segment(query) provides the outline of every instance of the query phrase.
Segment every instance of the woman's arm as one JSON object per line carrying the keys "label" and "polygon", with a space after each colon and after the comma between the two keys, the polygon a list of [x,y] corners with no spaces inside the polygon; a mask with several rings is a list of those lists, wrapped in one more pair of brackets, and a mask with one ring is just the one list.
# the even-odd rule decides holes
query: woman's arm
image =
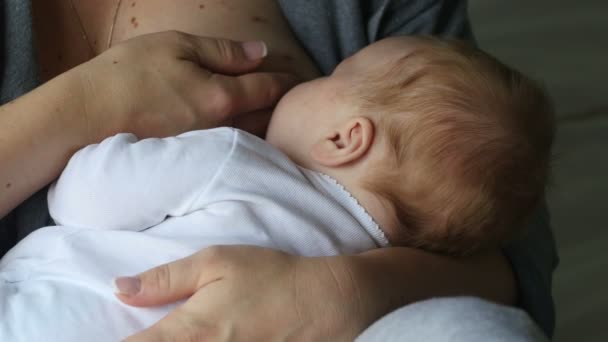
{"label": "woman's arm", "polygon": [[510,265],[501,252],[494,251],[459,259],[431,254],[416,249],[404,248],[384,248],[369,251],[356,256],[346,257],[344,268],[349,269],[353,276],[353,282],[360,288],[359,293],[385,294],[379,298],[375,295],[369,296],[369,306],[376,306],[373,320],[401,306],[423,299],[432,297],[470,295],[480,297],[503,304],[515,304],[516,288]]}
{"label": "woman's arm", "polygon": [[149,329],[133,337],[128,341],[195,340],[203,335],[206,341],[259,341],[288,339],[298,341],[351,341],[374,321],[396,308],[415,301],[437,296],[462,295],[473,295],[504,303],[513,303],[515,292],[511,272],[504,258],[497,252],[457,260],[407,248],[389,248],[373,250],[357,255],[308,258],[289,255],[276,251],[256,247],[236,246],[210,247],[189,257],[145,272],[134,278],[120,278],[116,280],[119,296],[125,303],[138,306],[159,305],[190,297],[183,305]]}
{"label": "woman's arm", "polygon": [[84,96],[79,79],[72,73],[66,73],[25,95],[0,107],[0,166],[0,217],[4,216],[21,202],[55,178],[75,151],[88,143],[87,138]]}
{"label": "woman's arm", "polygon": [[204,38],[177,32],[164,32],[138,37],[116,46],[94,59],[59,76],[24,96],[0,108],[0,214],[1,218],[22,201],[57,177],[75,150],[120,132],[132,132],[140,138],[154,136],[164,137],[190,130],[215,127],[232,118],[232,115],[258,110],[272,106],[280,96],[296,83],[295,79],[287,74],[273,73],[257,73],[231,77],[214,73],[239,74],[254,70],[261,64],[265,48],[258,43],[242,44],[223,39]]}

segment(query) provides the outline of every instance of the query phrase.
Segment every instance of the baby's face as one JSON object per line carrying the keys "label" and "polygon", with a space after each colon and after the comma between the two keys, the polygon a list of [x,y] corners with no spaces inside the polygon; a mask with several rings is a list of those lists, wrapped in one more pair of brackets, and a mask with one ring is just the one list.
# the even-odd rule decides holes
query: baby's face
{"label": "baby's face", "polygon": [[362,77],[371,73],[382,72],[395,61],[409,53],[419,43],[418,39],[411,37],[394,37],[380,41],[369,46],[340,63],[330,76],[320,78],[300,84],[287,93],[277,105],[270,122],[266,137],[267,141],[289,155],[293,160],[301,165],[306,166],[310,151],[314,143],[325,136],[341,121],[350,117],[365,115],[365,113],[360,113],[354,102],[348,98],[349,88],[361,81]]}

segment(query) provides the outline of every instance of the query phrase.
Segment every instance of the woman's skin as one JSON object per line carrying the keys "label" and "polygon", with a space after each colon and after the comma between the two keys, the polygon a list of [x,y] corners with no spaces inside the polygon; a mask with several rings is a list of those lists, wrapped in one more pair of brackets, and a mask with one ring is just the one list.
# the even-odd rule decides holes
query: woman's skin
{"label": "woman's skin", "polygon": [[170,136],[191,130],[215,127],[238,118],[237,114],[254,111],[273,106],[281,95],[296,83],[295,78],[287,74],[271,73],[254,73],[236,77],[224,76],[218,73],[237,74],[254,70],[262,61],[262,47],[257,47],[258,55],[253,61],[247,59],[241,45],[230,41],[205,38],[174,32],[165,32],[140,37],[116,46],[107,52],[56,77],[28,94],[0,107],[0,166],[0,216],[4,215],[25,199],[57,177],[75,150],[120,132],[132,132],[141,138]]}
{"label": "woman's skin", "polygon": [[372,250],[358,255],[309,258],[288,255],[281,252],[257,247],[237,246],[218,246],[203,250],[189,257],[140,274],[136,286],[128,285],[134,295],[118,294],[119,298],[128,304],[139,306],[151,306],[174,302],[189,297],[185,303],[152,327],[128,339],[128,342],[199,341],[351,341],[373,322],[394,309],[415,301],[436,296],[473,295],[504,303],[512,303],[514,296],[514,282],[507,263],[499,253],[492,252],[459,260],[430,254],[410,248],[385,248]]}
{"label": "woman's skin", "polygon": [[[259,70],[264,71],[291,72],[303,79],[310,79],[320,76],[317,68],[297,42],[276,1],[272,0],[181,0],[177,1],[157,0],[122,0],[113,33],[112,45],[143,34],[171,30],[176,30],[202,36],[224,38],[241,41],[263,40],[268,46],[270,53]],[[70,5],[70,0],[33,0],[33,6],[35,29],[43,78],[48,79],[90,59],[90,50],[83,36],[77,17]],[[88,39],[97,54],[105,50],[112,21],[115,10],[116,0],[74,0],[75,8],[82,21]]]}
{"label": "woman's skin", "polygon": [[[0,108],[0,198],[0,216],[6,214],[26,198],[57,177],[70,157],[77,149],[118,132],[131,131],[141,137],[174,135],[189,130],[211,127],[243,118],[265,118],[242,114],[270,107],[295,81],[292,76],[271,71],[289,72],[303,79],[316,77],[318,72],[292,35],[276,3],[270,0],[195,1],[185,0],[168,3],[161,0],[122,1],[113,40],[115,47],[88,61],[90,54],[68,0],[33,0],[40,68],[45,85]],[[376,319],[402,305],[433,296],[467,294],[511,304],[515,297],[514,279],[507,261],[498,251],[463,259],[451,259],[406,248],[379,249],[353,256],[306,258],[254,247],[232,246],[206,249],[190,257],[126,280],[134,294],[123,293],[119,298],[132,305],[156,305],[191,296],[187,302],[153,327],[135,337],[132,341],[203,340],[209,341],[292,340],[350,340]],[[89,39],[95,46],[95,53],[103,52],[115,4],[114,0],[85,1],[74,0]],[[197,35],[245,40],[265,40],[270,53],[261,67],[270,73],[242,75],[256,69],[262,61],[248,59],[241,45],[224,40],[206,39],[174,32],[149,35],[125,41],[140,34],[176,29]]]}

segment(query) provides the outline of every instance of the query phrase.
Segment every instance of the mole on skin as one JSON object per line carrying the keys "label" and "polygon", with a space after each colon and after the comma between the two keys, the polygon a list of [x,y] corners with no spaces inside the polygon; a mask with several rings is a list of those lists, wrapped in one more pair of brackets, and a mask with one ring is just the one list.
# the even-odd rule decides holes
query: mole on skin
{"label": "mole on skin", "polygon": [[133,2],[131,5],[131,7],[135,7],[136,3],[137,2]]}
{"label": "mole on skin", "polygon": [[205,5],[204,4],[200,4],[199,6],[199,10],[200,8],[201,10],[205,8]]}
{"label": "mole on skin", "polygon": [[138,23],[136,17],[132,17],[131,20],[131,22],[134,28],[137,28],[138,27]]}
{"label": "mole on skin", "polygon": [[252,16],[251,18],[253,22],[266,23],[268,22],[268,20],[262,17],[258,16]]}
{"label": "mole on skin", "polygon": [[7,189],[10,188],[12,184],[11,183],[7,183],[6,186]]}

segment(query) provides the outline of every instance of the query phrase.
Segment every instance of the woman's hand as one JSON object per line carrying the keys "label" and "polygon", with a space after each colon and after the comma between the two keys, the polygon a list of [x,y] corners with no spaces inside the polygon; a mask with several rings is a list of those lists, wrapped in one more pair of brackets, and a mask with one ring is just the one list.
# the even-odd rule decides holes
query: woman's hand
{"label": "woman's hand", "polygon": [[226,40],[200,37],[177,32],[164,32],[137,37],[119,44],[93,59],[53,79],[25,95],[0,107],[0,205],[0,218],[32,194],[57,177],[75,151],[85,146],[120,132],[132,132],[140,138],[176,135],[185,131],[231,124],[262,134],[268,115],[259,115],[261,109],[273,106],[277,101],[296,81],[291,75],[276,73],[249,73],[259,66],[265,53],[265,46],[254,43],[242,44]]}
{"label": "woman's hand", "polygon": [[374,320],[363,315],[355,286],[342,257],[312,258],[303,258],[264,248],[241,246],[219,246],[206,249],[189,257],[151,270],[141,274],[136,278],[119,278],[116,282],[122,293],[117,296],[127,304],[138,306],[151,306],[164,304],[190,297],[185,303],[152,327],[128,339],[129,342],[146,341],[314,341],[322,340],[351,341]]}
{"label": "woman's hand", "polygon": [[119,132],[131,132],[142,138],[153,136],[160,137],[174,135],[190,130],[209,128],[231,123],[235,115],[252,112],[273,106],[283,94],[297,82],[293,76],[277,73],[244,73],[252,71],[260,65],[266,53],[266,46],[260,42],[239,43],[223,39],[206,38],[173,31],[140,36],[117,45],[95,58],[74,69],[82,81],[84,92],[87,133],[92,143]]}
{"label": "woman's hand", "polygon": [[374,321],[397,308],[415,301],[440,296],[472,295],[507,304],[512,303],[515,297],[514,278],[507,260],[497,251],[460,259],[449,258],[409,248],[380,248],[354,256],[298,257],[263,248],[240,246],[210,247],[189,257],[152,269],[133,278],[120,278],[115,281],[121,293],[117,296],[125,303],[136,306],[154,306],[186,299],[185,303],[149,329],[129,338],[128,342],[183,341],[351,341]]}

